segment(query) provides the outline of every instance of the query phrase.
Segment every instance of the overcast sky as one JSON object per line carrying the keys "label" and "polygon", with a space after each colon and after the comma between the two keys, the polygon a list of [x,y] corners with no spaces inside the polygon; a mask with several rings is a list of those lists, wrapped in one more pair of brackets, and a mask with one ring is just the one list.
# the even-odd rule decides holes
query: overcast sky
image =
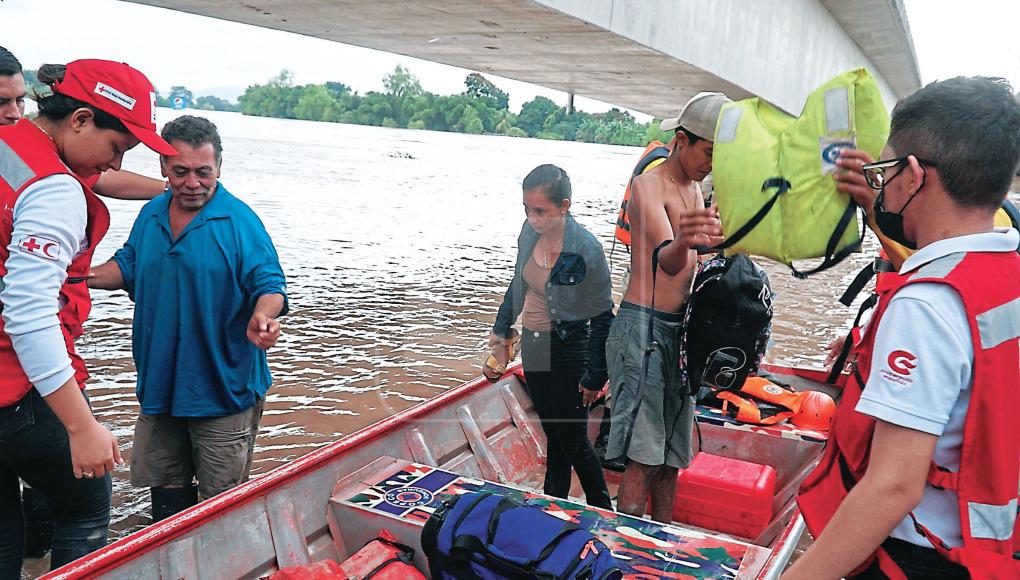
{"label": "overcast sky", "polygon": [[[43,62],[63,63],[76,58],[92,57],[124,60],[143,71],[165,95],[171,85],[183,84],[199,94],[211,89],[240,88],[267,81],[283,68],[293,71],[296,84],[342,81],[361,93],[382,89],[381,77],[401,63],[419,78],[425,90],[440,94],[461,93],[466,70],[393,54],[167,10],[112,0],[0,0],[0,44],[15,53],[27,68],[33,69]],[[905,0],[921,73],[924,82],[959,75],[1007,76],[1016,88],[1020,83],[1020,47],[1015,28],[1020,19],[1020,0]],[[510,93],[512,110],[541,93],[564,105],[566,98],[561,92],[489,75],[499,86]],[[578,98],[577,108],[594,112],[605,110],[609,105]]]}

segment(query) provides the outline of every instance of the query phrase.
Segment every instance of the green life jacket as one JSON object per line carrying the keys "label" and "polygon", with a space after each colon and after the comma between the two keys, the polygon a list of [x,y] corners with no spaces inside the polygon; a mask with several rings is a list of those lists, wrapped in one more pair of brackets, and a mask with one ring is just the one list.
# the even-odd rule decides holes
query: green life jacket
{"label": "green life jacket", "polygon": [[[832,175],[840,150],[858,147],[877,159],[889,134],[889,116],[875,80],[864,68],[840,74],[811,93],[800,116],[795,118],[757,97],[726,104],[720,112],[714,143],[713,170],[715,193],[727,240],[720,246],[730,253],[742,253],[764,256],[789,265],[799,277],[827,269],[860,247],[861,234],[857,229],[857,208],[848,195],[838,192]],[[823,257],[823,262],[812,270],[800,273],[793,265],[793,260]]]}

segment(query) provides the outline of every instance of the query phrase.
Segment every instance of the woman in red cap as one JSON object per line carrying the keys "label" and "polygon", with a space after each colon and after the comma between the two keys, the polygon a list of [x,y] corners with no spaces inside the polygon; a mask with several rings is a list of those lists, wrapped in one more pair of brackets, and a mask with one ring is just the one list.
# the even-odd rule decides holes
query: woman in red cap
{"label": "woman in red cap", "polygon": [[45,65],[37,71],[40,81],[50,86],[54,94],[38,97],[39,117],[0,128],[0,412],[0,578],[19,577],[24,543],[24,526],[20,502],[19,476],[46,497],[54,514],[55,524],[51,564],[54,569],[105,545],[110,514],[111,470],[122,461],[114,436],[95,419],[82,390],[88,375],[82,359],[75,354],[73,343],[92,305],[84,282],[93,252],[109,226],[109,212],[86,184],[106,169],[119,169],[124,153],[141,142],[162,155],[177,154],[155,131],[155,91],[145,76],[125,64],[99,60],[78,60],[65,66]]}

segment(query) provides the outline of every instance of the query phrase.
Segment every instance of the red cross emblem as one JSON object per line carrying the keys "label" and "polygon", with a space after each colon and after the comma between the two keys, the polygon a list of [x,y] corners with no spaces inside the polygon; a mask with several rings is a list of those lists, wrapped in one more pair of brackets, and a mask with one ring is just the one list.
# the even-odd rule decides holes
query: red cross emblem
{"label": "red cross emblem", "polygon": [[55,262],[58,258],[60,253],[60,244],[52,239],[36,235],[24,235],[20,240],[18,246],[19,250],[25,253]]}

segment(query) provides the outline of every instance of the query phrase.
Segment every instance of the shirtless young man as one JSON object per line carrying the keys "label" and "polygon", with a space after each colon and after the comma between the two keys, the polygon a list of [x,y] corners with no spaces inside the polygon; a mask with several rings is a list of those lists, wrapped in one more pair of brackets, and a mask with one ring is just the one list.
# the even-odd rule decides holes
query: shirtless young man
{"label": "shirtless young man", "polygon": [[[720,93],[699,93],[686,104],[677,118],[664,120],[660,128],[676,132],[671,155],[664,163],[634,179],[629,209],[633,244],[630,281],[607,341],[607,360],[611,393],[614,401],[611,432],[606,455],[608,459],[627,457],[628,463],[618,493],[617,511],[642,516],[651,493],[653,519],[670,522],[678,469],[690,464],[693,405],[689,396],[681,392],[678,346],[683,306],[690,292],[697,256],[694,247],[714,245],[723,233],[715,207],[706,210],[698,184],[711,170],[714,132],[720,108],[730,100]],[[649,347],[647,330],[651,319],[656,346],[648,361],[647,379],[642,391],[640,387],[644,354]],[[655,275],[653,300],[652,253],[662,242],[671,242],[659,252],[659,268]],[[631,420],[636,405],[638,409],[636,418]]]}

